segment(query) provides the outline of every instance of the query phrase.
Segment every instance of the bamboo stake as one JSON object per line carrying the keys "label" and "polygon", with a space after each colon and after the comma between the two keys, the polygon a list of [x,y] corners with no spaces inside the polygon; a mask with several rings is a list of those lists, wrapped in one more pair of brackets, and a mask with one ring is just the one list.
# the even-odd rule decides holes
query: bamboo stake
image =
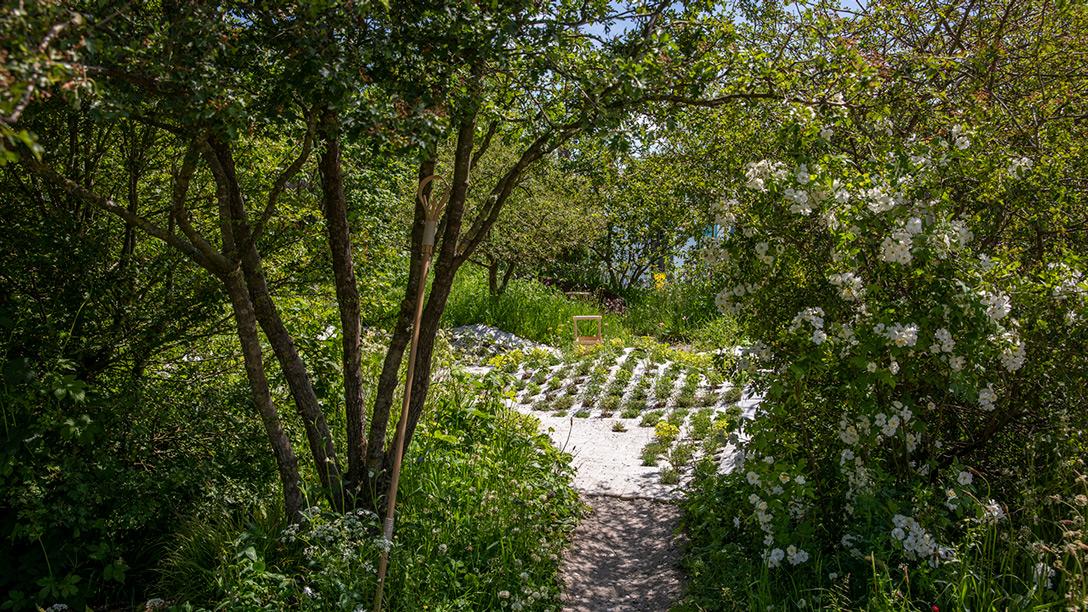
{"label": "bamboo stake", "polygon": [[402,408],[394,441],[392,472],[387,497],[387,511],[383,526],[383,548],[380,556],[378,570],[378,582],[372,612],[381,612],[385,579],[387,574],[389,557],[394,528],[396,501],[402,464],[405,437],[418,349],[419,331],[426,290],[426,283],[436,238],[437,222],[445,203],[441,201],[432,204],[431,198],[424,193],[426,186],[435,179],[437,175],[431,175],[422,179],[417,189],[417,197],[423,206],[425,214],[425,221],[421,252],[422,262],[416,292],[416,302]]}

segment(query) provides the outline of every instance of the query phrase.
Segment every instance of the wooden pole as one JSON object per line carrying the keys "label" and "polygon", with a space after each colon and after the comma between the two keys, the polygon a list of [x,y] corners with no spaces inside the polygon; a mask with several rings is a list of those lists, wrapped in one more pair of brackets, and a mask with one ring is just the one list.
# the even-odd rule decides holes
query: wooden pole
{"label": "wooden pole", "polygon": [[394,440],[393,463],[389,488],[387,495],[387,510],[383,525],[383,548],[379,559],[377,588],[372,612],[381,612],[385,579],[388,571],[389,551],[392,545],[395,517],[395,508],[401,470],[409,409],[411,398],[418,348],[421,319],[426,291],[426,283],[436,238],[437,219],[443,207],[441,203],[435,207],[431,206],[430,198],[424,194],[424,188],[436,177],[432,175],[423,179],[417,191],[417,195],[423,204],[425,212],[425,224],[421,251],[422,263],[416,291],[416,302],[402,408]]}

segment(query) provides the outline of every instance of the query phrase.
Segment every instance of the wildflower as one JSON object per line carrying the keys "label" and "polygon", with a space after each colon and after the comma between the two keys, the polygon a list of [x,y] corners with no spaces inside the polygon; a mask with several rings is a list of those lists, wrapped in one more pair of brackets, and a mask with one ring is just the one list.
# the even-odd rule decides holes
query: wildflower
{"label": "wildflower", "polygon": [[864,292],[864,288],[861,279],[854,272],[844,272],[846,273],[835,274],[829,277],[829,282],[833,285],[839,288],[841,297],[846,300],[851,301],[855,301],[861,298]]}
{"label": "wildflower", "polygon": [[1007,171],[1013,178],[1019,178],[1023,172],[1031,169],[1033,165],[1033,161],[1026,157],[1019,157],[1011,161]]}
{"label": "wildflower", "polygon": [[970,472],[964,471],[960,471],[957,477],[957,481],[960,485],[965,486],[972,484],[973,480],[973,476]]}
{"label": "wildflower", "polygon": [[997,501],[990,499],[984,506],[985,518],[987,521],[997,523],[1005,517],[1005,513],[1001,505]]}
{"label": "wildflower", "polygon": [[787,552],[788,560],[791,565],[798,565],[805,562],[809,559],[809,554],[805,551],[793,545],[787,546]]}
{"label": "wildflower", "polygon": [[966,361],[964,357],[954,355],[949,357],[949,364],[950,368],[953,372],[957,372],[962,370],[964,366]]}
{"label": "wildflower", "polygon": [[988,383],[986,387],[980,390],[978,396],[979,407],[986,411],[993,411],[995,407],[993,402],[997,399],[997,395],[993,388],[992,383]]}
{"label": "wildflower", "polygon": [[930,352],[935,354],[940,353],[951,353],[954,348],[955,343],[950,332],[944,328],[939,328],[934,333],[934,342],[929,348]]}
{"label": "wildflower", "polygon": [[781,562],[785,557],[785,553],[781,548],[776,548],[771,550],[767,558],[767,562],[769,567],[774,568],[779,566]]}
{"label": "wildflower", "polygon": [[999,293],[993,294],[985,291],[981,293],[982,302],[986,309],[987,316],[994,322],[1000,321],[1008,315],[1011,311],[1011,299],[1007,295]]}
{"label": "wildflower", "polygon": [[503,590],[498,593],[499,600],[500,599],[509,599],[510,595],[509,591]]}
{"label": "wildflower", "polygon": [[825,140],[831,140],[833,135],[833,131],[831,127],[826,127],[826,126],[821,129],[820,133],[820,137]]}
{"label": "wildflower", "polygon": [[1004,368],[1009,372],[1014,372],[1022,367],[1026,357],[1026,352],[1024,347],[1018,340],[1014,340],[1014,344],[1005,348],[1000,357],[1001,362]]}

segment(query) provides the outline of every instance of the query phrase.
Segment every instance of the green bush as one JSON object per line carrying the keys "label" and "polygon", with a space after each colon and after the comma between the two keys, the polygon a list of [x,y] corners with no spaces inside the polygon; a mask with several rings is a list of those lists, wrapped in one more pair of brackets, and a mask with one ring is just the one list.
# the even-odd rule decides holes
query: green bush
{"label": "green bush", "polygon": [[[447,383],[436,386],[402,478],[397,524],[386,591],[389,610],[498,610],[505,604],[537,609],[558,605],[559,587],[556,576],[560,556],[581,506],[571,486],[570,456],[557,451],[538,430],[538,421],[504,408],[497,379],[474,380],[458,375]],[[374,594],[375,567],[380,545],[380,522],[375,514],[364,509],[342,515],[314,507],[307,511],[308,523],[287,528],[275,514],[258,509],[241,520],[228,517],[188,524],[167,554],[162,568],[164,596],[202,606],[230,609],[246,608],[369,609]]]}

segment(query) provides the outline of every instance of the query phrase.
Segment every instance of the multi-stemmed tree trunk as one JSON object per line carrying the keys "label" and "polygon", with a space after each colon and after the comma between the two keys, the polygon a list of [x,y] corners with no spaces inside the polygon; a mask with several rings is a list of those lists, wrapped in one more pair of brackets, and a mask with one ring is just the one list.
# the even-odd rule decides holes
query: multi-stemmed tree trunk
{"label": "multi-stemmed tree trunk", "polygon": [[[356,282],[349,209],[344,190],[342,138],[364,138],[387,127],[378,122],[361,130],[342,130],[340,114],[376,98],[375,109],[391,108],[402,141],[427,143],[417,175],[421,182],[435,174],[440,144],[454,143],[429,293],[424,303],[404,448],[408,448],[427,399],[436,334],[458,270],[481,245],[525,171],[558,147],[590,129],[618,125],[621,116],[640,103],[681,101],[676,92],[695,92],[708,72],[685,73],[686,55],[666,60],[664,54],[711,53],[715,45],[664,46],[663,15],[676,11],[676,24],[688,24],[686,13],[667,0],[658,0],[623,18],[639,22],[616,44],[599,46],[583,31],[589,23],[607,23],[616,15],[604,0],[574,8],[523,3],[492,9],[494,19],[481,19],[478,6],[465,11],[405,3],[374,14],[372,23],[355,12],[330,9],[309,23],[257,7],[240,8],[243,18],[213,4],[175,5],[115,22],[124,27],[97,30],[96,59],[104,65],[86,67],[97,79],[100,95],[148,133],[145,146],[160,148],[142,160],[155,160],[176,177],[171,206],[162,206],[135,171],[129,178],[129,206],[119,206],[84,180],[83,172],[25,150],[22,162],[31,172],[64,188],[75,199],[124,220],[127,233],[137,229],[176,249],[221,282],[231,305],[250,389],[278,465],[288,517],[299,518],[302,502],[298,462],[271,396],[261,335],[267,340],[302,423],[311,460],[330,505],[339,510],[377,501],[393,458],[388,440],[399,375],[409,343],[420,278],[424,220],[422,203],[415,201],[408,280],[367,418],[363,389],[360,299]],[[323,214],[342,333],[342,369],[347,430],[346,471],[342,465],[308,369],[271,293],[262,238],[287,183],[307,164],[316,142]],[[279,138],[299,123],[299,108],[306,124],[300,154],[266,185],[242,187],[234,150],[245,142],[268,135]],[[482,193],[469,211],[470,174],[496,136],[523,145],[495,174],[494,184],[472,185]],[[215,213],[207,213],[200,197],[188,198],[188,183],[198,177],[206,183],[215,185]],[[167,33],[159,53],[133,53],[126,41],[160,31]],[[749,98],[782,98],[778,92],[722,95],[718,103]],[[394,46],[398,53],[368,55],[366,44]],[[343,123],[357,126],[371,118],[365,108]],[[404,18],[430,10],[425,28]],[[315,78],[314,62],[326,62],[330,70]],[[271,85],[285,89],[281,97],[267,95]],[[253,58],[278,58],[271,68]],[[263,177],[267,168],[257,168],[246,177]],[[204,237],[205,228],[217,228],[219,236]],[[458,36],[434,36],[442,27]],[[419,53],[438,44],[442,52]],[[513,28],[493,28],[495,22],[509,23]],[[263,198],[263,211],[249,208]],[[485,116],[488,128],[476,129]]]}

